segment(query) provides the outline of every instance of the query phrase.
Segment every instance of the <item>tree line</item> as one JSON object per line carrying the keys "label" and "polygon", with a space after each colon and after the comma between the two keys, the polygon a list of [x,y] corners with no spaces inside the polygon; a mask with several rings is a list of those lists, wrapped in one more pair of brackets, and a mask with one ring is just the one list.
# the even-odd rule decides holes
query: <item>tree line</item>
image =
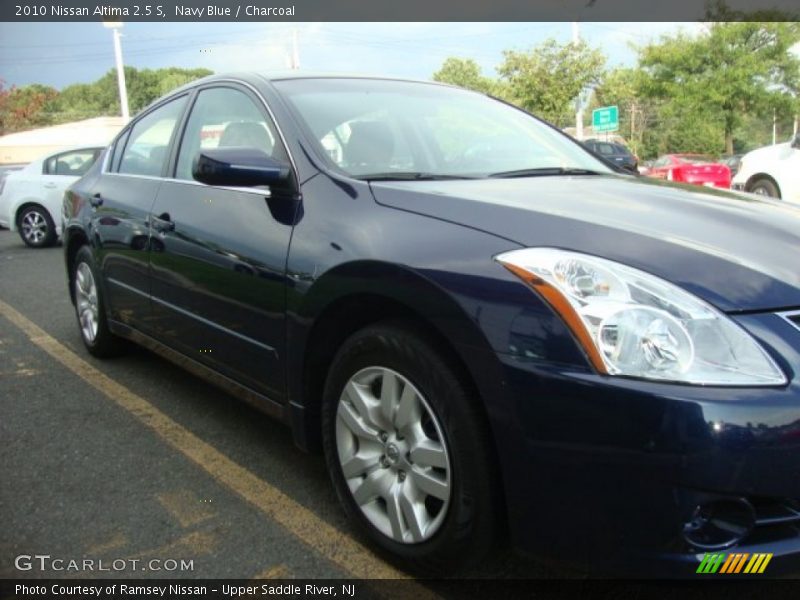
{"label": "tree line", "polygon": [[[68,86],[59,91],[52,87],[39,84],[34,84],[21,87],[7,87],[0,80],[0,135],[40,127],[86,119],[99,116],[121,114],[116,69],[111,69],[95,82],[86,84],[82,83]],[[195,79],[212,74],[208,69],[165,68],[156,70],[136,68],[125,66],[125,73],[130,112],[134,114],[164,94]]]}
{"label": "tree line", "polygon": [[[519,106],[563,128],[575,124],[576,101],[580,99],[584,108],[584,124],[590,124],[592,108],[616,104],[620,110],[620,133],[642,159],[669,152],[693,152],[714,154],[742,152],[771,142],[773,122],[782,140],[789,137],[800,109],[800,59],[790,49],[800,42],[800,24],[796,21],[772,22],[719,21],[707,23],[701,33],[692,35],[682,32],[664,36],[649,44],[634,47],[637,57],[634,68],[606,68],[607,59],[602,51],[583,42],[561,44],[550,38],[526,52],[507,50],[493,77],[484,74],[476,61],[469,58],[447,58],[432,79],[487,93]],[[70,85],[61,90],[38,84],[7,88],[0,80],[0,135],[31,128],[120,113],[116,74],[113,68],[94,83]],[[171,68],[154,70],[125,67],[130,109],[132,115],[168,91],[212,72],[208,70]]]}
{"label": "tree line", "polygon": [[584,106],[584,124],[590,125],[591,109],[616,104],[620,111],[620,133],[640,157],[647,158],[670,152],[684,152],[717,154],[741,152],[770,143],[774,121],[782,139],[791,135],[800,107],[800,61],[790,48],[800,42],[800,25],[796,22],[711,22],[699,34],[691,35],[684,32],[663,36],[654,42],[636,47],[637,60],[635,67],[606,69],[607,60],[601,51],[582,42],[561,44],[550,38],[527,52],[505,51],[494,77],[484,75],[476,61],[469,58],[448,58],[433,75],[434,80],[484,92],[515,104],[563,128],[575,125],[576,102],[580,98]]}

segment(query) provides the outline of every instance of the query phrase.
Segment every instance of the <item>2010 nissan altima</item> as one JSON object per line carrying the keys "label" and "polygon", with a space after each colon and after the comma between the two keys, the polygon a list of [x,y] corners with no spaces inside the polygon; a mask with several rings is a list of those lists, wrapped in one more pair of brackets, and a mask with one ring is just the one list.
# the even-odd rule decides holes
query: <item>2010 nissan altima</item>
{"label": "2010 nissan altima", "polygon": [[65,265],[82,338],[89,352],[102,358],[119,352],[123,338],[144,344],[285,422],[301,448],[322,450],[338,497],[353,523],[378,547],[410,567],[440,571],[483,557],[493,544],[506,539],[522,550],[604,569],[646,570],[656,565],[690,576],[706,552],[773,553],[769,571],[797,567],[800,545],[800,211],[756,197],[626,176],[538,118],[483,95],[437,84],[386,79],[296,75],[215,76],[183,87],[149,106],[122,131],[93,168],[64,196]]}

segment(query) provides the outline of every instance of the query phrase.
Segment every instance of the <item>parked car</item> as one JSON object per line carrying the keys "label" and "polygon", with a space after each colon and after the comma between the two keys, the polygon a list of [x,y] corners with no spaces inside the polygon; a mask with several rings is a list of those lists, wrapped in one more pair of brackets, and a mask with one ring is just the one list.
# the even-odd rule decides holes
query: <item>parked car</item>
{"label": "parked car", "polygon": [[0,178],[3,178],[11,172],[20,170],[26,166],[24,163],[13,163],[9,164],[0,164]]}
{"label": "parked car", "polygon": [[91,146],[74,148],[48,155],[30,163],[22,168],[10,170],[0,177],[0,225],[18,232],[23,242],[30,247],[38,248],[52,245],[61,233],[61,205],[65,190],[89,169],[101,152],[103,148]]}
{"label": "parked car", "polygon": [[[4,185],[4,181],[8,174],[14,171],[20,170],[26,165],[22,164],[0,164],[0,193],[1,195]],[[4,225],[5,221],[3,219],[0,215],[0,228],[8,228],[7,224]],[[2,202],[1,198],[0,202]]]}
{"label": "parked car", "polygon": [[65,194],[65,265],[81,337],[90,354],[103,358],[123,351],[122,339],[135,340],[287,423],[301,449],[322,450],[338,499],[364,537],[407,567],[441,572],[461,563],[479,561],[506,531],[515,547],[608,570],[694,574],[704,552],[774,552],[769,574],[797,569],[800,556],[800,454],[796,432],[800,419],[800,276],[795,259],[800,242],[800,213],[734,192],[681,186],[619,173],[572,139],[525,112],[475,92],[432,83],[301,74],[279,76],[221,75],[197,81],[158,100],[131,121],[97,163]]}
{"label": "parked car", "polygon": [[656,159],[649,159],[640,163],[638,167],[638,171],[640,175],[645,175],[649,172],[653,165]]}
{"label": "parked car", "polygon": [[721,157],[719,162],[728,166],[731,172],[732,177],[738,173],[743,155],[741,154],[735,154],[731,155],[725,155]]}
{"label": "parked car", "polygon": [[742,159],[740,168],[733,180],[733,188],[800,204],[800,134],[791,141],[758,149],[746,154]]}
{"label": "parked car", "polygon": [[667,154],[658,158],[646,173],[648,177],[663,179],[671,181],[728,189],[731,183],[731,173],[729,167],[707,156],[691,154]]}
{"label": "parked car", "polygon": [[626,147],[623,144],[593,139],[583,141],[585,146],[605,159],[631,172],[638,173],[638,158]]}

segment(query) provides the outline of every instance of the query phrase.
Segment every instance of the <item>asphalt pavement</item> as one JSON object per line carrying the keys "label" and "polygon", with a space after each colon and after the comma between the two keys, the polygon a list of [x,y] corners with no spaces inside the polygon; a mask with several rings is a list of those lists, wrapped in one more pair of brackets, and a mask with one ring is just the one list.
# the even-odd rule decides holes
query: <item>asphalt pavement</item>
{"label": "asphalt pavement", "polygon": [[[303,453],[293,445],[289,429],[157,356],[136,347],[120,358],[100,362],[83,349],[66,285],[61,246],[35,251],[24,246],[15,232],[0,230],[0,536],[0,578],[106,577],[293,578],[403,577],[403,573],[371,552],[346,521],[334,495],[322,457]],[[463,576],[486,578],[547,578],[564,575],[565,571],[504,551]]]}

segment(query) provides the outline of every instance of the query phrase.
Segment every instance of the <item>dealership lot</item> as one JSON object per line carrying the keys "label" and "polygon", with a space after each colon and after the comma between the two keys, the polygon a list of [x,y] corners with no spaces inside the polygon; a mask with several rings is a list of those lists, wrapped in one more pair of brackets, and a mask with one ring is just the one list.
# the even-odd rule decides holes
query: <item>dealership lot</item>
{"label": "dealership lot", "polygon": [[[28,250],[16,235],[4,229],[0,235],[0,446],[0,511],[4,532],[0,540],[0,577],[105,577],[115,574],[140,577],[253,578],[400,577],[404,575],[363,546],[347,525],[331,488],[322,458],[295,449],[288,429],[150,353],[134,347],[125,357],[109,361],[96,361],[84,351],[66,290],[62,247]],[[563,571],[508,554],[497,556],[469,576],[515,578],[564,576]],[[20,556],[49,555],[50,559],[14,560]],[[81,570],[68,569],[74,559]]]}

